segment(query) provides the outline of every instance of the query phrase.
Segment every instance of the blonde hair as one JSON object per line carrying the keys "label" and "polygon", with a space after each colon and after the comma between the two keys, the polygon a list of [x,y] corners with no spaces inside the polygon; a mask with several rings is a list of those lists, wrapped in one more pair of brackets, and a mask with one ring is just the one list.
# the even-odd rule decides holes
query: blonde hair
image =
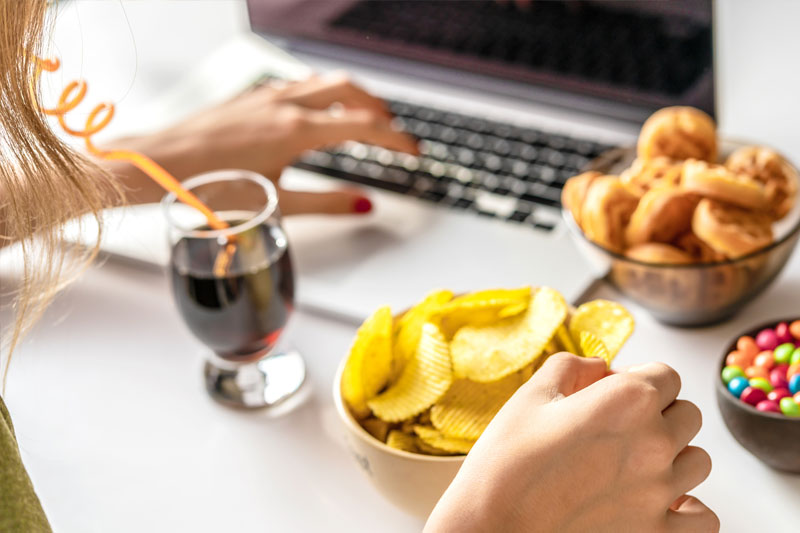
{"label": "blonde hair", "polygon": [[42,38],[50,25],[46,0],[0,0],[0,238],[3,244],[18,243],[23,256],[21,281],[12,294],[3,294],[4,303],[10,295],[15,313],[14,325],[2,331],[3,377],[7,372],[11,355],[21,339],[39,317],[58,291],[71,280],[96,256],[101,230],[97,234],[97,243],[90,249],[64,246],[62,238],[64,222],[88,213],[94,214],[100,228],[99,212],[105,206],[118,202],[120,195],[119,189],[105,172],[56,137],[38,106],[39,86],[30,87],[36,77],[36,57],[46,57]]}

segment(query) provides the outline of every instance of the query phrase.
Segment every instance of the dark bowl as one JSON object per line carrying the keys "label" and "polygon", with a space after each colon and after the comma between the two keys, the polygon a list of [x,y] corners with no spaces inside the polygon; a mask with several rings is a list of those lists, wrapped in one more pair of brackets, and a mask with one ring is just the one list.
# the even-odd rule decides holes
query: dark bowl
{"label": "dark bowl", "polygon": [[[737,337],[723,353],[718,372],[715,377],[717,402],[724,421],[729,431],[741,445],[760,460],[775,469],[791,473],[800,474],[800,437],[800,418],[791,418],[773,413],[762,412],[736,398],[730,393],[720,377],[727,355],[736,348]],[[773,321],[743,334],[755,337],[762,329],[771,328],[781,322],[790,323],[798,318]]]}

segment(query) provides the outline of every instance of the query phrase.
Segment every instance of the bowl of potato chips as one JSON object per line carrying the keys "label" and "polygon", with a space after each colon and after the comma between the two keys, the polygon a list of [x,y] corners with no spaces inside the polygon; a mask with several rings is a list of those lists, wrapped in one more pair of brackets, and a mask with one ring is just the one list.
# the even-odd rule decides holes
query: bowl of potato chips
{"label": "bowl of potato chips", "polygon": [[412,308],[394,315],[389,307],[379,308],[360,326],[348,355],[342,360],[333,385],[334,402],[344,427],[347,447],[371,482],[387,499],[410,514],[426,518],[457,473],[465,457],[500,408],[552,353],[563,351],[605,359],[609,363],[633,331],[634,323],[629,313],[617,303],[597,299],[572,310],[559,292],[547,287],[513,289],[493,289],[455,296],[450,290],[435,290]]}
{"label": "bowl of potato chips", "polygon": [[587,171],[566,181],[562,194],[565,221],[581,247],[591,259],[607,272],[607,280],[662,322],[683,326],[700,326],[727,319],[768,286],[785,265],[800,237],[800,207],[797,203],[798,171],[781,155],[768,147],[718,141],[714,121],[702,111],[688,107],[671,107],[657,111],[643,124],[636,148],[613,150],[597,159]]}

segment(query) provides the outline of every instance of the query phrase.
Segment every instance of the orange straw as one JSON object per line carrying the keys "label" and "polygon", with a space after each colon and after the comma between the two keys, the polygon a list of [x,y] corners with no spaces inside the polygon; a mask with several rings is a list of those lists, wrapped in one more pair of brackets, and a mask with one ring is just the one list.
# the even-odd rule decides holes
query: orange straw
{"label": "orange straw", "polygon": [[[217,230],[229,228],[229,224],[220,218],[207,206],[160,165],[148,157],[140,153],[126,150],[101,150],[92,143],[91,136],[105,128],[114,116],[115,106],[111,103],[100,103],[89,113],[83,130],[75,130],[66,123],[65,115],[77,107],[84,100],[88,87],[84,80],[70,82],[62,91],[56,107],[51,109],[41,107],[42,112],[51,116],[56,116],[61,127],[70,135],[83,138],[88,152],[98,157],[108,160],[122,160],[127,161],[135,166],[166,190],[174,193],[180,201],[200,211],[206,218],[210,228]],[[214,271],[219,277],[224,275],[235,251],[234,239],[230,236],[224,252],[215,260]],[[57,58],[52,60],[36,58],[37,62],[34,83],[31,87],[32,91],[41,71],[54,72],[60,67],[60,62]],[[103,117],[95,123],[99,116]]]}

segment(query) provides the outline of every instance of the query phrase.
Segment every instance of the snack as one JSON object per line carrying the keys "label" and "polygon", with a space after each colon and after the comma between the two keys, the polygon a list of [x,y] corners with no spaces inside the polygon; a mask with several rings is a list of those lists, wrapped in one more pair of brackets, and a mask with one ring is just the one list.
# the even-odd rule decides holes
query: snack
{"label": "snack", "polygon": [[581,212],[581,226],[589,239],[613,251],[620,252],[625,248],[624,231],[637,205],[639,199],[627,189],[616,177],[604,176],[593,181],[589,187]]}
{"label": "snack", "polygon": [[562,194],[562,203],[571,213],[576,223],[581,225],[581,211],[589,188],[596,178],[603,176],[600,172],[593,171],[589,171],[576,176],[570,179],[565,183]]}
{"label": "snack", "polygon": [[648,159],[663,156],[678,160],[682,160],[691,158],[714,162],[717,157],[716,127],[714,121],[705,113],[695,108],[678,106],[664,108],[656,112],[647,119],[643,125],[638,139],[637,152],[639,158]]}
{"label": "snack", "polygon": [[540,288],[534,293],[527,311],[521,316],[505,318],[488,325],[465,325],[456,332],[450,345],[454,372],[457,378],[466,378],[479,382],[495,381],[521,369],[525,366],[537,361],[567,315],[567,306],[562,297],[557,291],[549,288]]}
{"label": "snack", "polygon": [[694,258],[690,255],[680,249],[668,244],[660,243],[645,243],[629,248],[625,253],[626,256],[632,259],[646,263],[667,264],[690,264],[694,262]]}
{"label": "snack", "polygon": [[692,221],[692,228],[695,234],[716,251],[732,258],[736,258],[747,254],[766,246],[772,242],[773,237],[770,218],[765,214],[746,210],[709,199],[703,199],[696,208]]}
{"label": "snack", "polygon": [[683,167],[682,162],[663,156],[650,159],[636,158],[628,169],[624,170],[620,175],[621,182],[630,190],[640,197],[653,188],[667,186],[677,187],[681,184]]}
{"label": "snack", "polygon": [[664,186],[652,189],[643,195],[630,219],[625,235],[627,246],[634,246],[650,242],[668,243],[690,230],[692,214],[700,198],[695,194],[684,189],[674,187]]}
{"label": "snack", "polygon": [[[480,291],[452,298],[450,291],[435,291],[418,304],[392,321],[389,308],[378,309],[359,329],[344,368],[340,388],[346,406],[365,430],[374,438],[397,450],[428,455],[450,455],[467,453],[503,405],[531,376],[551,354],[564,349],[604,358],[609,364],[634,327],[631,317],[621,306],[603,300],[581,305],[570,319],[567,304],[559,293],[551,288],[523,288]],[[404,364],[399,374],[394,374],[392,363],[402,358]]]}
{"label": "snack", "polygon": [[728,169],[735,173],[748,176],[762,184],[766,195],[769,212],[774,219],[781,219],[789,212],[795,200],[798,186],[798,173],[781,155],[771,149],[759,146],[749,146],[738,149],[727,158],[725,165]]}
{"label": "snack", "polygon": [[745,174],[738,174],[733,172],[721,165],[710,165],[703,161],[689,160],[684,163],[683,180],[683,187],[688,190],[704,196],[745,208],[757,210],[764,210],[768,204],[766,193],[762,184]]}
{"label": "snack", "polygon": [[[726,356],[726,364],[721,373],[721,379],[731,394],[762,412],[770,412],[790,417],[800,417],[800,405],[793,396],[800,392],[800,349],[796,346],[800,341],[800,336],[796,336],[792,333],[789,324],[781,323],[774,329],[768,328],[759,332],[755,340],[748,336],[741,337],[737,342],[737,349]],[[752,356],[759,349],[763,350],[754,357]]]}

